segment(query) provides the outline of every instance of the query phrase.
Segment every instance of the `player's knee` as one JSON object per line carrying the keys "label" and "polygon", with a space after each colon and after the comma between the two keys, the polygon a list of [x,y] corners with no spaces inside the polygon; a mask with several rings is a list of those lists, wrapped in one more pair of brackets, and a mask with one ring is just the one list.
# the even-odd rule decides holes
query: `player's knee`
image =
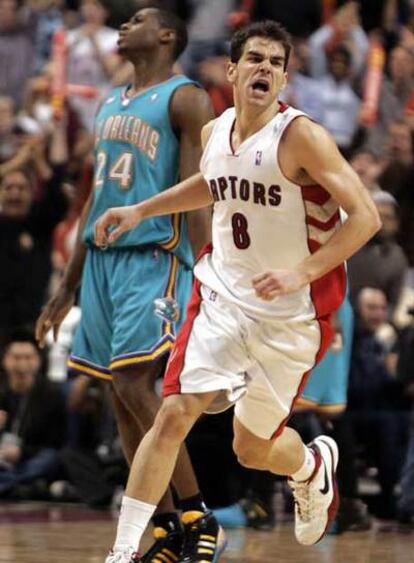
{"label": "player's knee", "polygon": [[235,453],[240,464],[244,467],[251,469],[267,469],[267,462],[266,464],[267,457],[266,453],[262,449],[251,443],[243,440],[239,438],[235,437],[233,444],[233,449]]}
{"label": "player's knee", "polygon": [[115,392],[119,398],[124,404],[128,405],[132,397],[136,399],[137,395],[131,388],[136,385],[137,378],[135,378],[135,382],[128,374],[115,373],[113,377],[113,387]]}
{"label": "player's knee", "polygon": [[155,426],[163,438],[172,440],[183,441],[187,435],[195,421],[195,417],[194,414],[189,406],[183,398],[179,396],[169,398],[163,401],[162,405],[156,418]]}

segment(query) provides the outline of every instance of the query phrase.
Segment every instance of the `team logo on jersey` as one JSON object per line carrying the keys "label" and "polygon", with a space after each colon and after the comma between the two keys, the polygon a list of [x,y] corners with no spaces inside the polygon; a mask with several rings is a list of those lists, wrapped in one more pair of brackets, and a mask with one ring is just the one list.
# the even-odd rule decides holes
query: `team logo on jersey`
{"label": "team logo on jersey", "polygon": [[151,102],[154,102],[158,97],[158,93],[154,93],[150,98]]}
{"label": "team logo on jersey", "polygon": [[113,97],[108,98],[106,102],[106,104],[109,104],[116,100],[115,96],[111,96]]}
{"label": "team logo on jersey", "polygon": [[255,160],[255,164],[256,166],[260,166],[262,161],[262,151],[257,151],[256,154]]}
{"label": "team logo on jersey", "polygon": [[217,294],[215,291],[211,290],[210,291],[209,296],[209,300],[214,302],[215,300],[216,302]]}

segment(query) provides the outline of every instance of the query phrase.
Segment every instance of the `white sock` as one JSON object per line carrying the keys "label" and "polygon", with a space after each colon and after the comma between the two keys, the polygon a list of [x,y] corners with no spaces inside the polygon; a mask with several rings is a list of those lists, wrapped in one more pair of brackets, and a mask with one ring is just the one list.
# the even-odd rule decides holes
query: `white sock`
{"label": "white sock", "polygon": [[311,449],[304,445],[303,444],[304,449],[305,457],[303,464],[298,471],[291,475],[291,478],[296,481],[304,481],[308,480],[311,476],[315,468],[316,462],[315,457]]}
{"label": "white sock", "polygon": [[117,530],[117,534],[113,550],[115,552],[124,550],[129,547],[134,548],[134,551],[138,551],[139,544],[142,536],[156,508],[157,507],[127,496],[123,496]]}

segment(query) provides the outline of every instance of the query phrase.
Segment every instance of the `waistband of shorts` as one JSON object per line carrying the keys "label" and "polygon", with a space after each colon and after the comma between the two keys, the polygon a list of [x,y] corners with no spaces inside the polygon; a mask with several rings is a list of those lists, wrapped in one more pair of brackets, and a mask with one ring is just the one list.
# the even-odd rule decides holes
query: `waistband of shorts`
{"label": "waistband of shorts", "polygon": [[98,253],[111,254],[115,253],[130,252],[144,253],[157,251],[169,255],[174,254],[169,251],[156,244],[131,245],[125,246],[119,246],[109,247],[103,250],[98,247],[90,242],[85,244],[87,244],[88,249]]}

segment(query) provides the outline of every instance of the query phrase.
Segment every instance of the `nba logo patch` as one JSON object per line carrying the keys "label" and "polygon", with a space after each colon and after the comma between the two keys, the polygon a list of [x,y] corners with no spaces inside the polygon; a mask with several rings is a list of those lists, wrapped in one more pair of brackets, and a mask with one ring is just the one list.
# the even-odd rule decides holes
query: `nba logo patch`
{"label": "nba logo patch", "polygon": [[257,151],[256,154],[255,160],[255,164],[256,166],[260,166],[261,165],[262,157],[262,151]]}

